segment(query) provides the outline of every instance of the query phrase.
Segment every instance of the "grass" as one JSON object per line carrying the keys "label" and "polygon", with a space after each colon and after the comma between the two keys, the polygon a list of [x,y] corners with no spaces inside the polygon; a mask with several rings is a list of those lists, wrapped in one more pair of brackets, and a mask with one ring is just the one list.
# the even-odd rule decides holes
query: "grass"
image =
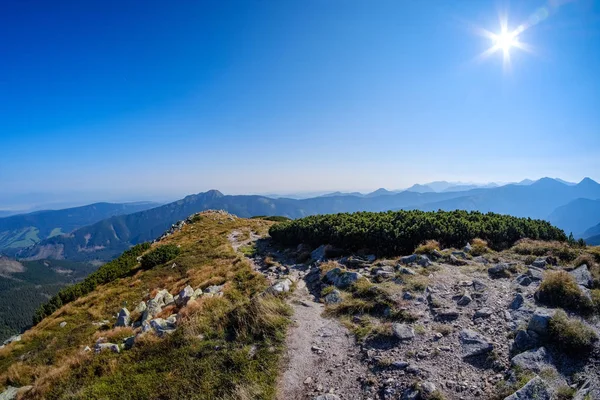
{"label": "grass", "polygon": [[545,256],[554,256],[565,262],[574,261],[581,251],[574,248],[565,242],[553,241],[543,241],[527,239],[521,239],[510,249],[514,252],[521,255],[529,255],[538,257]]}
{"label": "grass", "polygon": [[257,249],[255,244],[253,243],[254,244],[240,246],[238,250],[244,255],[251,258],[256,256],[257,254]]}
{"label": "grass", "polygon": [[574,278],[568,273],[564,271],[558,271],[554,272],[547,272],[536,294],[539,301],[551,307],[559,307],[585,314],[590,313],[593,308],[591,300],[582,292]]}
{"label": "grass", "polygon": [[428,240],[420,245],[415,249],[415,253],[418,254],[430,254],[435,250],[439,251],[441,248],[439,242],[435,240]]}
{"label": "grass", "polygon": [[564,311],[558,310],[550,322],[550,340],[565,350],[577,354],[583,354],[587,352],[592,348],[593,344],[598,338],[594,330],[578,319],[568,317]]}
{"label": "grass", "polygon": [[471,255],[476,256],[480,256],[487,253],[491,252],[490,247],[489,249],[487,241],[482,239],[476,238],[471,241]]}
{"label": "grass", "polygon": [[[244,257],[233,251],[226,237],[234,229],[249,228],[264,235],[272,222],[261,220],[232,220],[216,215],[210,218],[202,218],[160,243],[181,246],[181,252],[175,260],[177,267],[171,268],[171,262],[145,270],[138,267],[127,276],[97,287],[94,291],[62,307],[23,335],[23,339],[0,350],[0,386],[33,384],[32,398],[47,399],[71,398],[76,399],[168,399],[172,398],[201,399],[270,399],[274,397],[280,358],[282,354],[286,329],[290,321],[290,309],[281,298],[262,294],[268,283],[261,275],[254,273]],[[164,288],[173,293],[188,285],[203,288],[215,284],[225,284],[224,297],[201,298],[179,311],[180,324],[175,333],[161,339],[150,333],[140,336],[133,348],[118,354],[107,352],[97,354],[81,352],[84,346],[93,346],[96,337],[104,336],[116,342],[131,334],[131,328],[112,329],[115,314],[124,303],[131,309],[142,300],[147,300],[153,291]],[[92,322],[108,319],[107,327],[99,327]],[[67,321],[65,329],[58,326],[61,321]]]}
{"label": "grass", "polygon": [[576,389],[574,389],[568,386],[561,386],[555,391],[553,399],[556,400],[568,400],[573,399],[573,398],[576,393]]}
{"label": "grass", "polygon": [[535,377],[533,373],[529,371],[525,371],[518,367],[513,368],[515,374],[516,380],[515,382],[511,384],[506,381],[499,381],[495,387],[495,391],[490,398],[492,400],[503,400],[514,393],[519,390]]}

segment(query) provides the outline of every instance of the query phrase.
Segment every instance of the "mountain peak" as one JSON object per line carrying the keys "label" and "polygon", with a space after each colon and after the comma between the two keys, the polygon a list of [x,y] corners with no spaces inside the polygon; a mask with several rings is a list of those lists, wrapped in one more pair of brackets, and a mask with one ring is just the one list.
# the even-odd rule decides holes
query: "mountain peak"
{"label": "mountain peak", "polygon": [[594,185],[594,186],[598,185],[598,183],[590,178],[588,177],[586,177],[580,181],[577,185],[579,186],[586,185],[584,186]]}

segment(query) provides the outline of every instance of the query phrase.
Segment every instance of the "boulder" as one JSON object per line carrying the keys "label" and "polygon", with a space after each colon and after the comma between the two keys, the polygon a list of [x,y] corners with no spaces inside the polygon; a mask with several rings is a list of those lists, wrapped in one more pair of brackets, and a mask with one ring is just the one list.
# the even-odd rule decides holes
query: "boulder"
{"label": "boulder", "polygon": [[362,278],[361,274],[357,272],[353,272],[343,271],[338,267],[337,267],[327,272],[324,278],[325,281],[332,284],[337,287],[343,289],[348,287],[355,283],[358,280]]}
{"label": "boulder", "polygon": [[436,387],[434,383],[426,381],[424,382],[423,382],[419,385],[422,390],[424,393],[429,395],[435,392],[436,391]]}
{"label": "boulder", "polygon": [[452,255],[460,259],[462,259],[464,260],[468,258],[466,253],[463,251],[454,251],[453,250]]}
{"label": "boulder", "polygon": [[162,307],[158,305],[158,303],[153,299],[152,299],[148,301],[146,310],[143,313],[142,318],[142,322],[147,321],[151,319],[162,311]]}
{"label": "boulder", "polygon": [[457,305],[462,306],[466,306],[471,303],[472,299],[468,292],[466,290],[464,293],[457,302]]}
{"label": "boulder", "polygon": [[343,301],[340,290],[334,289],[324,297],[324,300],[326,304],[338,304],[342,302]]}
{"label": "boulder", "polygon": [[314,398],[314,400],[341,400],[339,396],[338,396],[334,394],[329,393],[321,395],[320,395]]}
{"label": "boulder", "polygon": [[150,327],[155,331],[158,336],[163,336],[167,334],[171,333],[175,331],[175,327],[174,324],[164,319],[160,318],[157,318],[150,321]]}
{"label": "boulder", "polygon": [[406,369],[409,365],[409,363],[405,361],[394,361],[393,363],[392,361],[391,367],[395,369],[402,370]]}
{"label": "boulder", "polygon": [[544,273],[543,270],[539,269],[540,268],[529,267],[527,273],[527,274],[531,279],[533,281],[539,281],[543,280]]}
{"label": "boulder", "polygon": [[162,289],[155,295],[154,299],[157,303],[159,305],[162,307],[166,305],[165,298],[166,295],[168,295],[172,297],[169,292],[165,289]]}
{"label": "boulder", "polygon": [[449,260],[448,262],[452,265],[456,266],[460,266],[467,265],[467,262],[464,260],[457,258],[453,253],[451,256],[450,254]]}
{"label": "boulder", "polygon": [[313,261],[319,262],[324,260],[325,258],[325,247],[323,244],[316,249],[311,252],[311,257]]}
{"label": "boulder", "polygon": [[413,254],[412,255],[406,256],[400,258],[400,262],[403,264],[408,264],[416,262],[417,258],[417,255]]}
{"label": "boulder", "polygon": [[538,257],[534,262],[533,261],[531,265],[536,268],[540,268],[544,269],[545,268],[547,263],[545,258],[541,257]]}
{"label": "boulder", "polygon": [[292,281],[288,279],[284,279],[277,282],[273,285],[269,287],[267,291],[272,294],[277,294],[289,292],[291,290],[292,282]]}
{"label": "boulder", "polygon": [[126,309],[128,308],[122,308],[119,312],[115,326],[118,327],[126,327],[130,325],[130,312]]}
{"label": "boulder", "polygon": [[396,323],[392,324],[392,330],[394,337],[402,341],[408,341],[412,340],[415,336],[414,329],[408,325],[407,324],[399,323]]}
{"label": "boulder", "polygon": [[186,305],[188,301],[189,301],[194,298],[194,290],[191,286],[187,285],[186,287],[179,292],[176,304],[177,304],[178,307],[182,307]]}
{"label": "boulder", "polygon": [[416,272],[413,270],[407,267],[401,267],[397,270],[402,274],[409,275],[416,275]]}
{"label": "boulder", "polygon": [[491,309],[486,307],[485,307],[476,311],[473,318],[475,319],[480,318],[489,318],[492,314],[493,313]]}
{"label": "boulder", "polygon": [[550,364],[551,364],[552,360],[550,356],[544,347],[541,347],[535,350],[530,350],[517,355],[511,359],[511,365],[514,367],[518,367],[524,370],[534,371],[532,372],[538,373]]}
{"label": "boulder", "polygon": [[111,351],[116,353],[120,353],[120,349],[119,345],[112,343],[97,343],[95,346],[95,353],[99,353],[103,351]]}
{"label": "boulder", "polygon": [[224,285],[213,285],[204,289],[203,293],[208,294],[217,295],[223,292]]}
{"label": "boulder", "polygon": [[525,300],[522,294],[521,293],[517,293],[512,301],[509,306],[509,309],[515,310],[519,309],[523,305]]}
{"label": "boulder", "polygon": [[139,303],[134,310],[135,313],[142,313],[146,310],[147,306],[145,302],[143,302],[143,301]]}
{"label": "boulder", "polygon": [[417,258],[417,264],[420,266],[424,267],[428,267],[431,265],[431,261],[430,260],[427,256],[423,255],[419,255]]}
{"label": "boulder", "polygon": [[547,336],[549,328],[549,323],[553,316],[553,313],[547,310],[541,309],[537,309],[533,314],[530,319],[528,325],[528,330],[532,331],[542,336]]}
{"label": "boulder", "polygon": [[448,321],[455,320],[459,317],[459,313],[457,310],[453,309],[447,309],[439,311],[436,315],[436,319],[443,321]]}
{"label": "boulder", "polygon": [[443,257],[443,254],[439,251],[436,249],[434,249],[430,254],[431,257],[435,259],[438,259]]}
{"label": "boulder", "polygon": [[586,264],[584,264],[579,267],[569,272],[570,275],[574,277],[578,284],[587,288],[591,288],[593,280],[592,276]]}
{"label": "boulder", "polygon": [[474,257],[473,260],[474,261],[481,264],[488,264],[490,263],[488,259],[483,256],[476,256],[478,257]]}
{"label": "boulder", "polygon": [[470,253],[472,251],[472,247],[470,243],[467,243],[463,249],[464,252],[466,253]]}
{"label": "boulder", "polygon": [[504,400],[550,400],[551,396],[548,387],[544,381],[539,377],[537,376],[531,380],[523,387],[513,394],[505,398]]}
{"label": "boulder", "polygon": [[516,279],[517,283],[518,283],[522,286],[529,286],[533,281],[529,275],[527,274],[521,274],[523,275],[519,275]]}
{"label": "boulder", "polygon": [[487,287],[487,285],[480,280],[476,279],[475,278],[472,282],[473,289],[476,291],[480,292],[486,289]]}
{"label": "boulder", "polygon": [[488,353],[492,351],[494,347],[488,340],[478,333],[474,331],[467,329],[463,329],[459,334],[459,340],[461,345],[462,351],[462,357],[465,358],[481,355]]}
{"label": "boulder", "polygon": [[136,336],[131,336],[124,339],[123,342],[124,349],[131,349],[134,345]]}
{"label": "boulder", "polygon": [[401,400],[419,400],[421,397],[420,391],[416,389],[412,388],[408,388],[402,393]]}
{"label": "boulder", "polygon": [[506,277],[509,275],[510,267],[507,263],[498,263],[488,269],[488,274],[493,278],[499,278]]}
{"label": "boulder", "polygon": [[516,332],[514,341],[514,345],[517,350],[523,351],[531,349],[537,347],[539,344],[539,335],[533,331],[530,331],[521,329]]}

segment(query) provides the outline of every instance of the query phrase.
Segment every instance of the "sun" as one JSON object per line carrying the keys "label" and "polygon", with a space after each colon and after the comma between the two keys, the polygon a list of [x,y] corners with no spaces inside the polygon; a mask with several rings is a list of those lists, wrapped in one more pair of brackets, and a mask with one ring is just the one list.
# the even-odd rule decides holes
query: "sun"
{"label": "sun", "polygon": [[517,47],[519,43],[518,44],[518,39],[516,35],[512,32],[505,31],[501,33],[494,36],[494,46],[499,50],[503,50],[504,53],[508,53],[512,47]]}

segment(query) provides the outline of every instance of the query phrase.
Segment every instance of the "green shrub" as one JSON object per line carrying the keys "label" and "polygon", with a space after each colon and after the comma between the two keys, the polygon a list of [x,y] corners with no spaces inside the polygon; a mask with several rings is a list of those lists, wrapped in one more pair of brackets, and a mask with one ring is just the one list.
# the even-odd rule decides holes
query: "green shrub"
{"label": "green shrub", "polygon": [[291,220],[290,218],[283,216],[254,216],[250,218],[253,219],[259,219],[268,221],[279,222],[286,222]]}
{"label": "green shrub", "polygon": [[86,278],[83,281],[63,289],[46,303],[38,308],[34,316],[33,321],[34,326],[47,316],[50,315],[64,305],[69,303],[93,291],[99,285],[108,283],[116,279],[126,276],[137,264],[137,258],[150,248],[150,243],[143,243],[137,245],[126,251],[118,258],[102,266],[97,270]]}
{"label": "green shrub", "polygon": [[558,310],[550,322],[550,340],[561,346],[561,348],[567,351],[572,351],[576,353],[584,353],[590,350],[594,343],[598,338],[594,330],[586,325],[581,321],[577,319],[569,318],[563,310]]}
{"label": "green shrub", "polygon": [[550,272],[546,273],[542,282],[536,294],[539,301],[551,307],[561,307],[566,309],[583,313],[588,313],[592,311],[592,302],[582,291],[573,277],[568,273],[564,271],[558,271],[556,272]]}
{"label": "green shrub", "polygon": [[555,400],[568,400],[573,399],[574,396],[576,392],[576,390],[568,386],[560,386],[556,391],[553,398]]}
{"label": "green shrub", "polygon": [[177,246],[173,245],[162,245],[157,247],[142,257],[141,262],[141,267],[145,269],[149,269],[154,267],[165,263],[176,258],[180,254],[180,250]]}
{"label": "green shrub", "polygon": [[485,240],[492,249],[502,250],[511,246],[518,240],[525,238],[562,241],[567,240],[564,232],[545,221],[521,218],[491,213],[484,214],[479,212],[451,211],[424,212],[416,210],[406,211],[402,210],[378,213],[364,212],[312,216],[272,226],[269,232],[274,241],[286,245],[295,245],[303,243],[316,247],[322,244],[328,244],[351,251],[366,250],[381,255],[395,255],[412,253],[420,243],[430,240],[435,240],[445,247],[461,247],[477,237]]}

